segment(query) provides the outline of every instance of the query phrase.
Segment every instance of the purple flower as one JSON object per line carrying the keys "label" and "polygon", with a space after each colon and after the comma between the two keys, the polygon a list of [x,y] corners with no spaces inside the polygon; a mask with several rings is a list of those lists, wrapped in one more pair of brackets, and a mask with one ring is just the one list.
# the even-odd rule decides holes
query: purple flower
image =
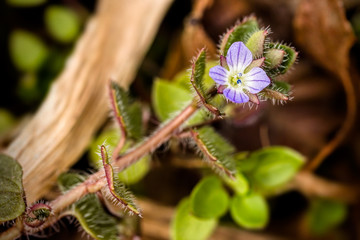
{"label": "purple flower", "polygon": [[231,101],[237,103],[244,103],[249,101],[249,95],[258,93],[270,84],[270,79],[266,74],[264,70],[259,67],[254,67],[249,71],[245,73],[245,69],[250,65],[253,60],[252,54],[250,50],[241,42],[234,42],[230,47],[227,53],[226,60],[229,70],[219,65],[214,67],[210,69],[209,75],[217,84],[222,86],[223,92],[222,90],[224,96]]}

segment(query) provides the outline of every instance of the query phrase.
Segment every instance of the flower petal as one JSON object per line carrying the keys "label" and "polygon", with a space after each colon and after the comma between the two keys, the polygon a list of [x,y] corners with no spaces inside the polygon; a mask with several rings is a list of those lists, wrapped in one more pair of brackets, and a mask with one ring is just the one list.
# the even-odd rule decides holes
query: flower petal
{"label": "flower petal", "polygon": [[271,81],[270,80],[268,76],[266,74],[264,70],[258,67],[255,67],[252,69],[247,73],[243,76],[244,81],[247,88],[249,92],[254,94],[259,92],[269,85]]}
{"label": "flower petal", "polygon": [[234,88],[227,88],[223,91],[223,95],[228,99],[233,102],[238,103],[244,103],[249,101],[249,97],[243,92],[239,90],[235,90]]}
{"label": "flower petal", "polygon": [[228,72],[225,68],[218,65],[219,66],[212,67],[209,72],[209,76],[218,84],[223,85],[227,83],[228,81],[228,76],[227,78]]}
{"label": "flower petal", "polygon": [[234,71],[243,73],[245,69],[252,61],[252,54],[250,50],[241,42],[234,42],[230,47],[227,53],[226,60],[230,70],[234,70]]}

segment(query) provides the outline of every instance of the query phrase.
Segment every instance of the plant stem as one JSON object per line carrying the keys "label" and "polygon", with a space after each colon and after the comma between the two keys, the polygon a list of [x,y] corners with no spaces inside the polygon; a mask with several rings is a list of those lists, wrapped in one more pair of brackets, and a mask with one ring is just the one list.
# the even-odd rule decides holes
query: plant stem
{"label": "plant stem", "polygon": [[[118,168],[121,170],[134,163],[143,156],[156,149],[160,145],[168,140],[182,124],[198,110],[196,104],[192,103],[185,108],[182,112],[166,124],[162,126],[150,137],[135,148],[131,150],[123,156],[118,157],[112,164],[113,166]],[[88,193],[95,193],[105,186],[107,182],[105,177],[104,170],[102,169],[88,177],[86,181],[65,193],[49,203],[52,209],[54,215],[47,220],[38,230],[39,231],[53,224],[57,219],[57,217],[64,209],[78,200]],[[0,234],[0,239],[14,239],[20,236],[21,232],[17,227],[16,223],[13,227]],[[32,232],[36,231],[34,228]]]}

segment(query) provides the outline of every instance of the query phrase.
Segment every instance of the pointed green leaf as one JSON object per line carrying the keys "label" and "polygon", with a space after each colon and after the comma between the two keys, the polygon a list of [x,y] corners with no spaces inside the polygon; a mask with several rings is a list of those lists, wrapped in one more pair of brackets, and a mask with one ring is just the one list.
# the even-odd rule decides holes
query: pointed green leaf
{"label": "pointed green leaf", "polygon": [[142,119],[140,105],[136,104],[137,105],[132,105],[129,97],[126,91],[114,82],[112,82],[111,85],[112,90],[111,91],[112,103],[116,118],[121,128],[125,133],[127,137],[137,140],[141,138],[143,134],[142,124]]}
{"label": "pointed green leaf", "polygon": [[222,186],[221,181],[215,176],[211,176],[203,179],[196,185],[191,194],[190,199],[190,204],[192,213],[197,217],[207,219],[213,218],[217,218],[225,214],[228,208],[229,198],[228,194]]}
{"label": "pointed green leaf", "polygon": [[235,163],[232,155],[235,151],[235,148],[229,143],[211,127],[207,126],[193,131],[196,133],[193,137],[203,156],[205,160],[206,160],[217,169],[224,173],[225,173],[231,177],[236,172]]}
{"label": "pointed green leaf", "polygon": [[[202,82],[203,88],[205,93],[209,91],[215,84],[214,80],[209,76],[209,70],[213,67],[219,64],[218,63],[217,61],[210,61],[206,63],[205,72],[203,76]],[[173,82],[177,85],[191,92],[191,87],[189,84],[189,80],[191,76],[187,70],[184,70],[176,75]],[[226,100],[219,94],[214,97],[210,99],[207,99],[208,103],[209,103],[214,106],[218,109],[222,109],[226,104]]]}
{"label": "pointed green leaf", "polygon": [[257,21],[255,17],[251,17],[247,19],[246,19],[241,23],[238,24],[228,31],[224,36],[221,43],[220,48],[222,55],[226,56],[228,50],[233,43],[236,42],[240,41],[246,43],[251,35],[253,33],[259,30],[259,26]]}
{"label": "pointed green leaf", "polygon": [[35,35],[29,32],[21,30],[17,30],[11,33],[9,42],[10,54],[13,62],[18,69],[22,71],[28,71],[33,72],[39,69],[48,55],[48,51],[44,43]]}
{"label": "pointed green leaf", "polygon": [[347,213],[347,209],[346,205],[342,203],[329,200],[319,199],[312,201],[310,209],[308,213],[307,219],[311,232],[317,235],[322,235],[335,228],[343,222],[346,218]]}
{"label": "pointed green leaf", "polygon": [[254,185],[261,190],[272,190],[277,187],[281,186],[286,183],[293,178],[300,168],[304,163],[305,159],[301,154],[292,149],[286,147],[278,146],[268,147],[257,151],[252,154],[249,158],[257,159],[257,165],[251,174]]}
{"label": "pointed green leaf", "polygon": [[247,41],[245,45],[251,52],[253,56],[253,58],[258,58],[262,56],[264,51],[264,47],[265,39],[268,33],[267,30],[260,30],[251,34],[250,38]]}
{"label": "pointed green leaf", "polygon": [[[119,235],[117,227],[117,223],[116,219],[107,213],[102,206],[101,203],[95,194],[88,194],[73,204],[73,214],[78,220],[80,224],[87,233],[94,238],[98,240],[114,240],[119,239]],[[66,173],[59,176],[58,181],[61,190],[64,192],[83,182],[85,179],[85,177],[79,174],[73,173]]]}
{"label": "pointed green leaf", "polygon": [[231,202],[230,212],[232,217],[237,224],[242,227],[249,229],[261,229],[265,227],[268,221],[269,217],[269,211],[268,206],[266,200],[262,196],[255,193],[250,194],[245,196],[237,195],[234,196]]}
{"label": "pointed green leaf", "polygon": [[208,239],[214,230],[217,224],[217,219],[201,219],[196,217],[191,214],[190,199],[186,198],[181,201],[177,207],[175,215],[172,221],[171,227],[170,232],[171,230],[171,240],[187,240],[191,239],[202,240]]}
{"label": "pointed green leaf", "polygon": [[275,48],[267,50],[265,54],[264,55],[266,60],[265,61],[267,68],[272,69],[277,67],[283,62],[285,54],[285,51],[281,49],[273,49]]}
{"label": "pointed green leaf", "polygon": [[130,211],[135,214],[141,216],[139,208],[138,208],[134,202],[134,198],[132,194],[125,188],[124,184],[120,182],[117,176],[118,175],[114,175],[113,169],[109,161],[109,158],[106,149],[104,145],[102,145],[101,148],[101,154],[103,162],[103,165],[107,181],[107,186],[110,193],[107,197],[111,200],[116,204],[118,204],[122,205],[125,209]]}
{"label": "pointed green leaf", "polygon": [[207,96],[203,80],[205,70],[205,66],[206,54],[204,47],[194,59],[192,65],[192,69],[191,80],[190,78],[193,87],[195,91],[203,101],[206,101],[207,97]]}
{"label": "pointed green leaf", "polygon": [[[91,166],[99,170],[102,166],[101,156],[100,158],[99,154],[99,147],[104,144],[108,149],[114,149],[117,145],[121,137],[118,129],[112,128],[104,130],[91,144],[89,151],[89,158]],[[147,174],[150,169],[151,160],[150,155],[146,155],[135,163],[131,165],[117,174],[119,180],[125,184],[128,185],[134,184],[140,181]],[[127,140],[124,146],[120,153],[124,153],[136,143]]]}
{"label": "pointed green leaf", "polygon": [[6,155],[0,153],[0,215],[0,222],[3,222],[15,219],[22,214],[25,210],[25,205],[23,197],[22,174],[22,169],[19,163],[12,158]]}
{"label": "pointed green leaf", "polygon": [[297,58],[298,54],[292,47],[278,43],[270,43],[268,46],[269,49],[266,50],[267,53],[270,49],[276,49],[284,51],[285,54],[284,55],[283,60],[280,65],[276,68],[269,70],[267,70],[267,73],[273,76],[286,73],[292,66],[295,62]]}
{"label": "pointed green leaf", "polygon": [[45,21],[48,32],[57,40],[60,42],[67,43],[71,42],[75,39],[79,32],[80,26],[80,22],[79,18],[76,13],[71,9],[66,7],[53,5],[46,8],[45,13]]}

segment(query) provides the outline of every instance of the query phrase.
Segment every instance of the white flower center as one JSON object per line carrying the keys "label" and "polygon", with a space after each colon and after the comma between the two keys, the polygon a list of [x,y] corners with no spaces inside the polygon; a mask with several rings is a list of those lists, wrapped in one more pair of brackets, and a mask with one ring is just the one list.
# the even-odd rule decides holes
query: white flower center
{"label": "white flower center", "polygon": [[243,73],[239,72],[241,73],[233,73],[229,74],[229,82],[232,87],[237,88],[241,87],[242,89],[245,85],[244,84],[244,79],[245,81],[243,74]]}

